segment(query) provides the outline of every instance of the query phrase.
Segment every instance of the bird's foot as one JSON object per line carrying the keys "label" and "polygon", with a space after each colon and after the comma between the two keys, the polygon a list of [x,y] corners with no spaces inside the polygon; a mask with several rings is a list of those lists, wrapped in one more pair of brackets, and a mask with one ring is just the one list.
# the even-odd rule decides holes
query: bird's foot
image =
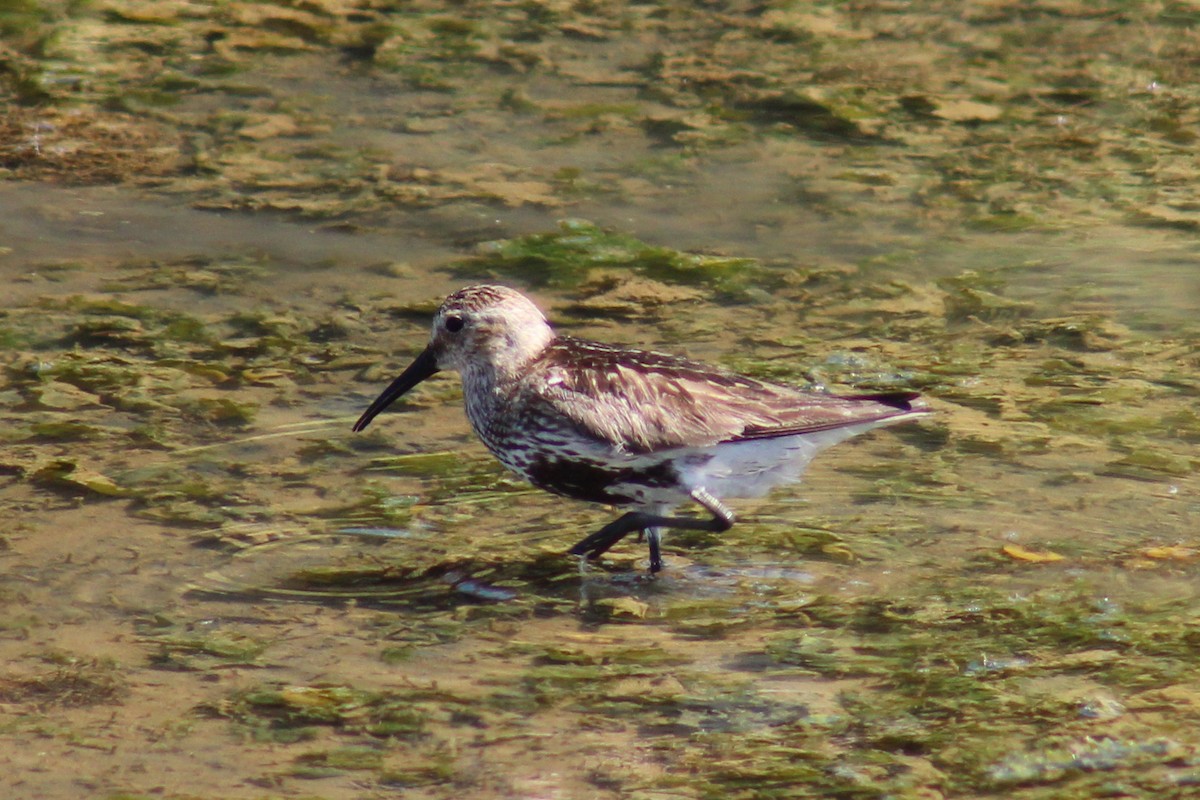
{"label": "bird's foot", "polygon": [[610,549],[628,534],[639,529],[628,524],[628,519],[632,514],[625,514],[579,542],[569,549],[569,553],[573,555],[584,556],[589,560],[594,560],[598,558]]}
{"label": "bird's foot", "polygon": [[655,518],[640,512],[629,512],[577,543],[568,551],[573,555],[582,556],[590,562],[597,559],[630,533],[637,532],[639,541],[648,541],[650,553],[650,573],[655,574],[661,571],[664,566],[661,555],[659,530],[644,523]]}

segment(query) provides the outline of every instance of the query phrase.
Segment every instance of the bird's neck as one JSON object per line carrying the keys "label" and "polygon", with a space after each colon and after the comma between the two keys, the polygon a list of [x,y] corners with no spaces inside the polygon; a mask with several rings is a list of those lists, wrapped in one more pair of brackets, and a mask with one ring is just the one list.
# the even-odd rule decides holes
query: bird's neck
{"label": "bird's neck", "polygon": [[531,364],[540,358],[546,349],[555,339],[554,331],[544,323],[537,325],[514,326],[505,331],[503,336],[490,341],[484,357],[472,360],[463,371],[464,384],[469,381],[496,386],[514,383],[527,374]]}
{"label": "bird's neck", "polygon": [[536,364],[556,337],[548,326],[521,331],[513,330],[513,334],[506,342],[501,342],[483,358],[474,359],[460,368],[467,414],[475,428],[482,437],[489,421],[519,392],[519,384],[537,370]]}

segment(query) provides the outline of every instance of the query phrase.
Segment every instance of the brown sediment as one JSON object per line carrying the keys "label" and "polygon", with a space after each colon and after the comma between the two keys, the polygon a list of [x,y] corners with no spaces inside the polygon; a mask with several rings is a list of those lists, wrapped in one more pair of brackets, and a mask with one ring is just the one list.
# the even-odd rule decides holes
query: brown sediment
{"label": "brown sediment", "polygon": [[[1085,798],[1115,791],[1169,796],[1194,779],[1197,471],[1194,97],[1187,74],[1194,19],[1181,7],[1068,4],[734,8],[708,15],[668,4],[581,6],[414,5],[403,14],[366,3],[244,4],[215,10],[171,2],[15,6],[5,21],[3,239],[0,243],[0,512],[0,751],[5,785],[22,797],[132,796],[257,798],[272,794],[347,798],[402,790],[414,797],[911,795]],[[429,312],[468,275],[530,288],[568,334],[684,353],[762,378],[849,392],[922,391],[937,403],[936,421],[829,452],[798,487],[752,504],[732,531],[682,533],[665,545],[673,569],[657,580],[632,579],[642,555],[610,553],[612,567],[581,576],[564,550],[608,513],[540,496],[505,475],[469,437],[455,380],[434,378],[364,436],[347,430],[373,389],[423,346]]]}

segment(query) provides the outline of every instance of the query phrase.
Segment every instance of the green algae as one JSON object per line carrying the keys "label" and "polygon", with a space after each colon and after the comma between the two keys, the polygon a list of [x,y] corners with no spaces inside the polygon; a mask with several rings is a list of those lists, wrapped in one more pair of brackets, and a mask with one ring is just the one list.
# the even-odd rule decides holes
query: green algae
{"label": "green algae", "polygon": [[1033,304],[1007,298],[996,291],[1003,288],[1004,280],[996,274],[982,274],[975,271],[967,271],[957,276],[940,281],[942,288],[946,290],[945,301],[945,314],[949,321],[976,319],[990,321],[1018,319],[1030,315],[1034,309]]}
{"label": "green algae", "polygon": [[545,645],[526,643],[517,643],[511,646],[512,653],[533,654],[535,663],[548,664],[603,666],[608,665],[625,665],[630,667],[675,666],[691,662],[687,657],[656,646],[611,646],[597,649],[583,646]]}
{"label": "green algae", "polygon": [[293,773],[305,777],[320,777],[346,770],[379,770],[384,762],[385,754],[378,749],[366,747],[347,747],[333,750],[304,753],[296,757],[297,766]]}
{"label": "green algae", "polygon": [[26,704],[39,708],[53,707],[84,707],[119,703],[128,692],[128,683],[118,665],[109,660],[81,658],[61,653],[47,653],[36,666],[32,673],[0,675],[0,701],[15,704]]}
{"label": "green algae", "polygon": [[497,276],[518,279],[531,285],[564,288],[577,287],[592,278],[595,270],[620,270],[670,284],[702,286],[721,295],[741,297],[753,286],[760,289],[771,285],[774,277],[761,264],[753,259],[692,254],[647,244],[627,234],[607,230],[584,220],[565,220],[558,223],[560,231],[486,243],[480,246],[478,255],[454,267],[454,274],[461,277],[479,278]]}
{"label": "green algae", "polygon": [[[221,261],[124,264],[102,290],[138,294],[5,311],[3,393],[9,421],[1,464],[13,519],[39,521],[78,504],[122,520],[131,560],[112,571],[123,584],[155,570],[224,569],[234,547],[172,551],[190,525],[258,521],[283,544],[256,552],[277,569],[247,586],[298,591],[185,596],[217,620],[237,615],[254,641],[178,637],[168,660],[206,673],[191,691],[225,693],[213,707],[242,734],[236,780],[271,792],[305,793],[290,777],[328,778],[328,794],[416,789],[432,797],[554,793],[503,784],[547,765],[605,797],[1185,796],[1196,780],[1194,560],[1145,556],[1148,541],[1187,550],[1196,468],[1195,325],[1173,326],[1100,290],[1050,296],[1052,269],[992,271],[1004,241],[961,230],[1026,231],[1122,219],[1159,232],[1196,228],[1189,150],[1196,94],[1188,89],[1188,10],[1125,4],[900,9],[887,6],[768,8],[742,15],[700,15],[665,5],[490,8],[468,1],[448,21],[443,7],[242,4],[203,18],[174,13],[172,3],[50,15],[19,3],[2,80],[23,103],[72,105],[79,124],[43,105],[40,153],[20,112],[5,119],[5,175],[155,179],[127,152],[101,165],[62,144],[103,141],[100,131],[138,119],[88,108],[96,99],[188,130],[186,180],[172,190],[207,207],[338,219],[348,232],[384,228],[419,208],[489,219],[509,199],[616,200],[643,231],[654,215],[680,209],[666,185],[692,186],[717,157],[747,164],[737,183],[760,183],[773,151],[789,155],[768,205],[748,203],[758,232],[831,217],[870,247],[891,216],[918,207],[932,239],[949,230],[957,276],[934,286],[920,245],[872,261],[814,246],[815,267],[800,245],[781,263],[691,256],[609,230],[511,236],[474,221],[464,233],[422,215],[422,235],[463,243],[503,235],[512,257],[479,256],[460,274],[544,285],[571,314],[598,323],[628,319],[655,342],[704,347],[731,366],[787,381],[922,390],[935,397],[937,420],[839,447],[794,494],[812,500],[721,535],[685,534],[668,539],[669,570],[656,581],[634,580],[645,550],[627,542],[584,577],[562,551],[608,516],[553,498],[534,500],[476,450],[453,458],[462,428],[284,438],[298,449],[268,447],[280,414],[346,414],[345,387],[376,383],[367,365],[396,355],[355,327],[322,322],[325,296],[254,299],[271,274]],[[336,140],[337,130],[369,127],[372,108],[298,110],[258,73],[327,52],[380,86],[393,74],[438,96],[395,92],[416,123],[399,127],[385,91],[373,95],[404,160]],[[275,669],[310,668],[319,655],[277,640],[279,622],[244,613],[247,597],[286,611],[304,642],[313,629],[352,654],[362,638],[389,670],[385,691],[367,687],[353,659],[319,666],[342,689],[263,684],[254,704],[211,678],[252,680],[265,640]],[[82,568],[95,541],[45,556],[19,525],[3,537],[14,610],[48,573]],[[455,178],[417,144],[424,126],[453,161],[515,156],[486,147],[511,121],[537,138],[539,163]],[[386,549],[358,536],[359,559],[340,560],[331,537],[305,564],[287,561],[291,544],[340,524],[393,530]],[[689,300],[663,305],[590,294],[606,270],[696,290]],[[16,722],[51,745],[67,737],[117,763],[140,726],[111,724],[103,739]],[[429,318],[427,300],[381,305],[347,289],[355,308],[390,334],[396,316]],[[1065,554],[1067,564],[1022,563],[997,552],[1011,530],[1031,547]],[[138,677],[164,645],[147,634],[126,673],[147,698],[162,679]],[[106,265],[77,260],[68,270],[38,269],[54,293]],[[34,649],[48,623],[17,614],[4,635]],[[651,55],[605,66],[607,42],[631,44],[630,29]],[[613,167],[565,167],[589,141],[604,149]],[[458,400],[449,380],[413,402],[413,409]],[[99,624],[114,590],[80,586]],[[712,298],[747,298],[745,319],[713,310]],[[431,454],[371,462],[382,447],[424,447]],[[188,737],[161,742],[157,754],[218,746]],[[1104,61],[1062,63],[1059,52],[1106,52]],[[433,675],[453,691],[408,691]],[[142,794],[163,796],[155,763]],[[580,634],[654,642],[576,642]],[[5,697],[37,712],[36,694]],[[872,277],[901,272],[907,288]],[[216,447],[212,460],[177,452]],[[388,703],[417,709],[389,720]],[[1053,250],[1079,241],[1031,239]],[[350,770],[354,789],[331,783]]]}
{"label": "green algae", "polygon": [[267,265],[248,259],[227,259],[195,257],[176,261],[143,263],[134,262],[123,265],[124,276],[104,286],[105,290],[116,291],[129,290],[150,291],[175,287],[185,287],[207,295],[244,293],[254,281],[266,279],[269,275]]}
{"label": "green algae", "polygon": [[[74,441],[101,440],[113,438],[123,435],[124,431],[118,428],[93,425],[70,420],[54,420],[31,424],[29,429],[33,438],[46,441]],[[42,398],[44,403],[44,394]]]}
{"label": "green algae", "polygon": [[[993,790],[998,786],[1079,783],[1070,790],[1086,797],[1097,771],[1138,776],[1147,763],[1178,765],[1179,746],[1133,740],[1127,745],[1101,744],[1099,750],[1113,754],[1071,766],[1049,748],[1015,756],[1006,752],[1005,737],[1036,726],[1067,729],[1078,727],[1078,703],[1022,688],[1031,675],[1061,670],[1070,676],[1085,672],[1126,685],[1127,675],[1109,675],[1115,661],[1102,655],[1108,647],[1130,654],[1177,626],[1174,608],[1125,612],[1100,604],[1090,597],[1041,595],[1017,605],[999,596],[966,598],[946,605],[879,605],[869,601],[849,609],[843,604],[813,604],[807,611],[818,629],[776,636],[765,651],[789,675],[797,668],[826,679],[866,676],[890,688],[885,702],[874,692],[853,692],[841,696],[843,718],[799,717],[816,747],[803,759],[812,765],[799,796],[849,790],[843,781],[871,763],[880,764],[927,755],[939,769],[937,783],[962,792]],[[774,785],[788,797],[796,773],[770,755],[779,739],[769,738],[756,742],[741,740],[731,754],[732,741],[718,745],[708,738],[701,747],[706,754],[685,763],[731,790]],[[835,756],[829,749],[829,734],[848,734],[860,744],[856,751]],[[1157,630],[1135,644],[1116,632],[1147,619]],[[854,768],[830,771],[831,759]],[[1097,628],[1098,639],[1083,635],[1089,626]],[[1051,651],[1074,655],[1046,658]],[[1053,748],[1052,734],[1042,747]]]}
{"label": "green algae", "polygon": [[1195,471],[1200,465],[1197,459],[1163,450],[1147,448],[1139,448],[1108,464],[1105,469],[1105,473],[1150,480],[1156,480],[1163,476],[1186,476]]}
{"label": "green algae", "polygon": [[1133,774],[1150,770],[1157,766],[1188,759],[1192,754],[1187,747],[1168,739],[1159,739],[1147,741],[1124,741],[1117,739],[1106,738],[1095,740],[1087,739],[1071,742],[1065,742],[1036,753],[1020,753],[1007,757],[988,771],[994,788],[1034,784],[1054,785],[1100,773],[1127,771]]}
{"label": "green algae", "polygon": [[158,648],[151,662],[162,669],[185,670],[209,669],[216,664],[242,664],[251,665],[260,663],[260,657],[266,649],[267,645],[247,635],[234,632],[199,632],[154,630],[148,640]]}
{"label": "green algae", "polygon": [[[339,149],[342,111],[336,102],[317,102],[293,142],[228,136],[224,111],[249,95],[287,106],[292,97],[269,77],[299,59],[353,64],[358,78],[396,84],[396,104],[381,102],[378,116],[389,120],[424,102],[429,91],[444,96],[436,115],[449,121],[450,152],[469,151],[481,108],[570,76],[562,97],[498,105],[501,116],[485,125],[567,144],[601,135],[619,163],[597,171],[595,186],[654,176],[648,161],[700,161],[711,152],[754,159],[765,144],[793,150],[807,166],[788,175],[808,211],[854,217],[864,187],[879,194],[877,209],[915,203],[932,215],[1004,232],[1071,226],[1103,218],[1185,230],[1196,227],[1194,195],[1184,179],[1196,100],[1181,72],[1187,53],[1176,8],[1105,3],[1103,17],[1035,4],[1029,15],[1060,20],[1056,54],[1102,51],[1113,54],[1103,65],[1046,57],[1049,35],[1018,16],[975,6],[951,19],[940,6],[907,15],[904,25],[887,5],[771,9],[727,18],[678,14],[668,3],[549,11],[536,3],[511,12],[471,0],[450,17],[437,4],[401,8],[313,3],[302,8],[250,2],[204,18],[170,2],[141,7],[59,3],[56,12],[17,2],[5,17],[16,46],[3,80],[26,105],[80,107],[93,113],[91,136],[103,135],[106,109],[123,108],[143,117],[164,116],[202,145],[184,161],[186,190],[211,205],[336,217],[386,207],[393,188],[376,178],[389,159],[358,143]],[[59,132],[48,130],[41,158],[31,152],[19,169],[47,169],[47,153],[68,152],[59,174],[81,176],[79,148],[56,147]],[[628,30],[647,30],[646,50],[628,60],[595,58],[625,39]],[[266,179],[254,163],[306,148],[310,158],[276,168],[287,180]],[[463,194],[435,180],[433,190],[409,201],[453,206]],[[565,159],[550,158],[521,170],[544,185]],[[93,71],[97,31],[101,31],[110,68]],[[135,162],[103,171],[101,181],[139,173]],[[339,187],[326,178],[340,168],[345,179]],[[226,98],[210,105],[191,101],[208,96]]]}
{"label": "green algae", "polygon": [[409,767],[389,767],[380,772],[378,779],[381,784],[386,787],[415,788],[451,783],[466,782],[462,780],[460,771],[443,756],[439,761],[435,753],[434,763],[416,764]]}
{"label": "green algae", "polygon": [[312,686],[293,685],[253,689],[240,693],[229,705],[212,711],[252,726],[262,726],[274,730],[302,729],[314,725],[332,725],[347,731],[360,731],[371,736],[388,737],[419,736],[425,727],[425,715],[408,704],[405,695],[387,692],[371,692],[338,685],[318,685]]}

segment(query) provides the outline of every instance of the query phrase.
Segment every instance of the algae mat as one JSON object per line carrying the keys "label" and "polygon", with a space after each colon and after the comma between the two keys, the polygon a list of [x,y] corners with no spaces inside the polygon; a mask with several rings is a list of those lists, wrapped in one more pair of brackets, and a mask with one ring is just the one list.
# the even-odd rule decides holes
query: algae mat
{"label": "algae mat", "polygon": [[[0,136],[2,409],[0,631],[1,784],[14,798],[551,797],[641,798],[1190,796],[1198,780],[1197,493],[1200,362],[1192,142],[1198,109],[1190,68],[1196,10],[1187,4],[740,4],[388,3],[9,3],[0,5],[0,79],[8,89]],[[485,278],[530,289],[562,329],[574,334],[678,351],[771,379],[839,390],[919,389],[937,404],[933,420],[849,442],[820,458],[802,485],[736,508],[741,522],[724,535],[678,533],[667,541],[668,570],[648,580],[641,547],[620,547],[585,575],[563,551],[610,512],[538,494],[501,471],[468,433],[453,375],[431,380],[363,436],[347,430],[364,405],[424,343],[429,314],[447,290]]]}

